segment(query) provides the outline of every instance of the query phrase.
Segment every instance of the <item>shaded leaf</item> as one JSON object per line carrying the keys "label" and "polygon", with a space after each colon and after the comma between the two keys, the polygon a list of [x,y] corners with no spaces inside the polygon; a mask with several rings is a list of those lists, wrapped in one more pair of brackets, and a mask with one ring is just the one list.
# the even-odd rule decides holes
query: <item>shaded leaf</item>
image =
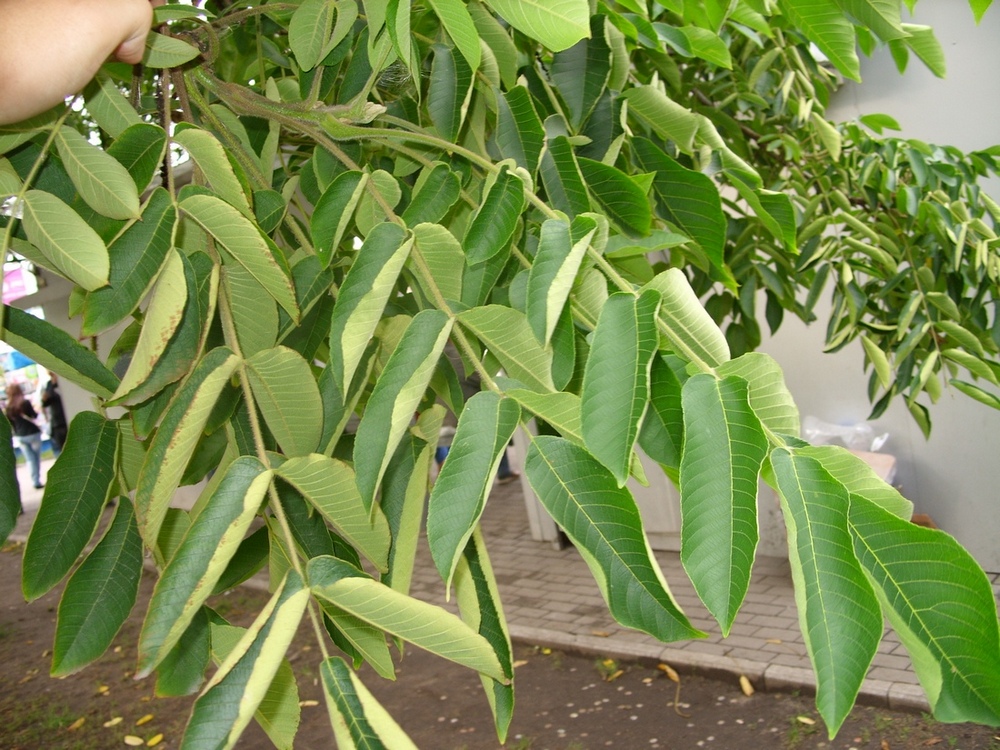
{"label": "shaded leaf", "polygon": [[459,322],[475,334],[501,363],[509,376],[533,390],[543,392],[555,390],[551,377],[551,352],[542,347],[532,333],[526,317],[517,310],[500,305],[489,305],[468,310],[458,316]]}
{"label": "shaded leaf", "polygon": [[256,402],[268,426],[286,456],[306,455],[317,450],[322,430],[322,423],[315,417],[323,412],[320,394],[308,362],[297,353],[284,347],[277,347],[259,352],[247,360],[247,373]]}

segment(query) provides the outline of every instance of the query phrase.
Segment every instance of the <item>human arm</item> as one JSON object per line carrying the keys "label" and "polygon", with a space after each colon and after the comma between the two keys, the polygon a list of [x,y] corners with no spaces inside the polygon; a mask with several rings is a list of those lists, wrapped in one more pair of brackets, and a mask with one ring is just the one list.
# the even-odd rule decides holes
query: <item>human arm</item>
{"label": "human arm", "polygon": [[81,89],[93,78],[101,64],[111,56],[127,64],[141,61],[152,18],[151,0],[0,0],[0,125],[14,123],[45,111]]}

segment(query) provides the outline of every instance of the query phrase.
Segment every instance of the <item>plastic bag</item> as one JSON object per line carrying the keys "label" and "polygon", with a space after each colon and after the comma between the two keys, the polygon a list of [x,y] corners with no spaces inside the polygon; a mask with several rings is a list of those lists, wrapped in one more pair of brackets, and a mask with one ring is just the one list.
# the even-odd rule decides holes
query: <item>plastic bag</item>
{"label": "plastic bag", "polygon": [[812,445],[841,444],[850,449],[877,452],[885,443],[889,436],[888,432],[877,434],[872,423],[864,422],[848,425],[838,425],[826,422],[810,415],[805,417],[802,424],[802,437]]}

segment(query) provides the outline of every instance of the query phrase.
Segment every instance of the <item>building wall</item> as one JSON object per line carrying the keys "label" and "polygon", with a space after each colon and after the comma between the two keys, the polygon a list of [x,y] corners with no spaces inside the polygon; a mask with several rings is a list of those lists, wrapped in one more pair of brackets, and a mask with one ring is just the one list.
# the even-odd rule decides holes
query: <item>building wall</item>
{"label": "building wall", "polygon": [[[862,114],[883,113],[893,116],[903,127],[902,136],[973,150],[1000,144],[1000,36],[1000,10],[992,8],[977,28],[966,0],[927,0],[917,4],[914,22],[932,26],[945,51],[949,76],[944,80],[937,79],[913,57],[906,73],[900,76],[886,51],[863,64],[863,83],[845,85],[828,113],[833,120],[851,120]],[[894,405],[876,422],[878,431],[890,433],[883,450],[898,458],[897,482],[919,512],[929,513],[940,527],[957,537],[988,571],[1000,571],[1000,435],[1000,413],[948,389],[938,403],[931,407],[932,436],[926,441],[901,402]],[[862,370],[863,353],[859,343],[834,354],[821,354],[825,320],[819,310],[819,322],[810,328],[788,316],[778,334],[761,348],[779,360],[803,416],[810,414],[831,423],[850,424],[865,420],[871,408],[866,396],[867,376]],[[1000,195],[993,182],[991,192]]]}

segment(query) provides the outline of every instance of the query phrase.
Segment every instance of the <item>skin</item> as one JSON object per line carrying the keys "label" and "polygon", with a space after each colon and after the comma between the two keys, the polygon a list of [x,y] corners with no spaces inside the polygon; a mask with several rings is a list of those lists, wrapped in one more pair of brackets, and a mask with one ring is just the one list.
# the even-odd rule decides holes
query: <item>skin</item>
{"label": "skin", "polygon": [[152,19],[152,6],[162,4],[163,0],[23,0],[0,0],[0,125],[15,123],[45,111],[81,89],[92,79],[101,65],[111,58],[127,63],[136,63],[141,60]]}

